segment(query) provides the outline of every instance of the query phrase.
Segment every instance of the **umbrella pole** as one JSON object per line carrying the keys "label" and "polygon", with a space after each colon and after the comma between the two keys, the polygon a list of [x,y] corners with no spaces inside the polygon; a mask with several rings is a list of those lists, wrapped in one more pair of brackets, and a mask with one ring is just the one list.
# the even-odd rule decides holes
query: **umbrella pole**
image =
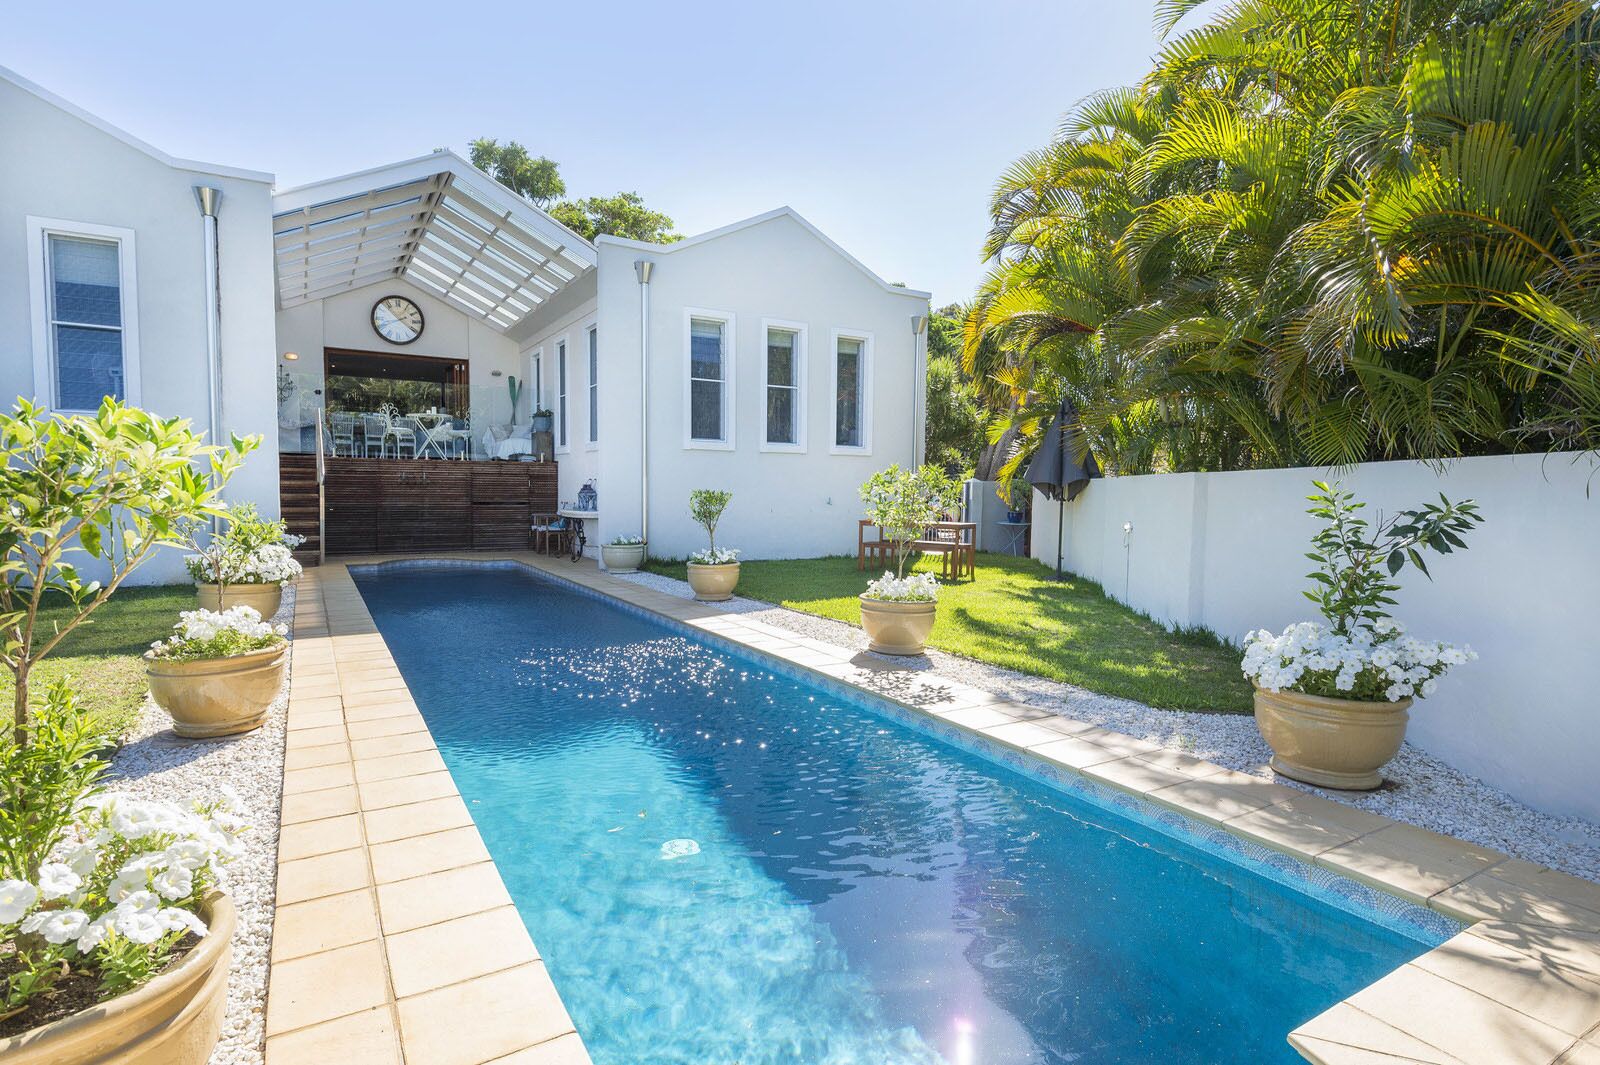
{"label": "umbrella pole", "polygon": [[1059,581],[1064,579],[1062,568],[1063,553],[1062,549],[1064,522],[1064,508],[1065,498],[1064,493],[1058,500],[1058,531],[1057,560],[1054,579]]}

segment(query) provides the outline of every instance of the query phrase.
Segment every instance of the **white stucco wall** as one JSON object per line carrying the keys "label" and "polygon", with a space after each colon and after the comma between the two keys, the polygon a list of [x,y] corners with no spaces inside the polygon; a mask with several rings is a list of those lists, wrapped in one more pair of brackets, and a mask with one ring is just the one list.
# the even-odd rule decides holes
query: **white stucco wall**
{"label": "white stucco wall", "polygon": [[[529,397],[519,415],[519,425],[525,425],[533,410],[542,405],[560,416],[558,397],[558,347],[564,340],[567,352],[567,445],[560,444],[560,425],[555,426],[555,457],[558,467],[558,501],[575,502],[582,484],[594,479],[603,507],[611,501],[600,481],[600,441],[590,443],[589,392],[590,379],[586,333],[598,323],[594,275],[590,275],[555,297],[521,328],[531,336],[523,345],[517,373],[527,379]],[[599,404],[603,407],[609,400],[605,373],[600,374]],[[534,396],[534,359],[542,359],[538,396]],[[596,555],[599,540],[589,528],[589,554]],[[597,331],[597,341],[603,365],[606,341]]]}
{"label": "white stucco wall", "polygon": [[[732,490],[734,496],[718,531],[718,544],[740,549],[744,558],[807,557],[855,551],[859,485],[875,471],[894,463],[913,464],[921,437],[919,346],[912,329],[912,316],[926,313],[926,297],[881,284],[788,213],[689,246],[648,248],[601,239],[598,290],[602,397],[599,475],[602,538],[640,532],[640,294],[633,263],[642,258],[655,262],[651,286],[649,460],[651,555],[680,558],[704,545],[704,534],[687,516],[689,492],[700,487]],[[702,450],[685,447],[686,308],[734,314],[732,450]],[[806,326],[805,420],[807,449],[802,453],[764,452],[764,317]],[[870,451],[859,454],[832,454],[834,408],[829,371],[831,332],[837,330],[871,332]]]}
{"label": "white stucco wall", "polygon": [[[1600,820],[1600,788],[1595,787],[1595,752],[1600,750],[1600,663],[1591,646],[1600,626],[1600,499],[1592,495],[1593,463],[1577,455],[1477,457],[1455,461],[1441,474],[1415,461],[1365,464],[1343,473],[1307,469],[1111,478],[1095,481],[1065,512],[1065,567],[1101,583],[1110,594],[1168,623],[1203,626],[1237,641],[1252,628],[1279,629],[1314,612],[1302,595],[1309,565],[1303,556],[1317,522],[1304,513],[1311,479],[1338,479],[1367,504],[1369,517],[1446,496],[1477,499],[1486,522],[1468,537],[1469,550],[1428,560],[1434,581],[1407,569],[1394,613],[1419,635],[1472,645],[1483,657],[1441,681],[1438,692],[1412,709],[1410,738],[1426,750],[1540,808]],[[1033,557],[1055,564],[1057,504],[1035,496]],[[1134,525],[1124,547],[1124,522]]]}
{"label": "white stucco wall", "polygon": [[[0,76],[0,206],[0,387],[0,398],[8,405],[18,395],[45,399],[35,381],[29,283],[28,216],[130,229],[134,232],[139,360],[139,394],[142,405],[163,415],[189,417],[201,430],[209,426],[203,224],[192,187],[203,184],[223,189],[219,218],[223,432],[262,435],[262,452],[248,461],[228,490],[230,499],[255,501],[267,515],[277,513],[276,428],[273,357],[273,276],[269,184],[264,174],[259,179],[173,165]],[[185,579],[177,553],[164,553],[136,574],[137,583],[160,583]]]}
{"label": "white stucco wall", "polygon": [[[386,278],[373,284],[281,310],[276,315],[276,360],[291,351],[301,358],[285,365],[308,385],[321,386],[326,348],[467,360],[474,436],[480,439],[487,424],[509,422],[510,403],[505,374],[523,374],[517,343],[482,322],[400,278]],[[392,294],[412,299],[424,313],[424,331],[416,341],[402,346],[388,342],[371,327],[372,304]],[[526,421],[527,398],[519,403],[518,420]]]}

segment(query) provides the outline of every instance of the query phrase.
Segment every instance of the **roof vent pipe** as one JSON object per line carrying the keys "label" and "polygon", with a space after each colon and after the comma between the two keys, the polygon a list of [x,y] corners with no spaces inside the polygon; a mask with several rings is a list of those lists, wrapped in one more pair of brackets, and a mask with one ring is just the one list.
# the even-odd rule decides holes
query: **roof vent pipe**
{"label": "roof vent pipe", "polygon": [[[223,191],[216,187],[196,185],[194,191],[203,220],[208,385],[209,443],[216,444],[221,441],[221,388],[219,254],[217,216]],[[213,530],[217,527],[217,519],[212,517]]]}
{"label": "roof vent pipe", "polygon": [[640,480],[641,502],[640,535],[648,547],[649,539],[648,520],[649,498],[649,440],[648,435],[649,415],[649,357],[650,285],[654,261],[640,259],[633,263],[641,293],[640,328],[640,386],[641,390],[640,421],[641,446],[640,455]]}

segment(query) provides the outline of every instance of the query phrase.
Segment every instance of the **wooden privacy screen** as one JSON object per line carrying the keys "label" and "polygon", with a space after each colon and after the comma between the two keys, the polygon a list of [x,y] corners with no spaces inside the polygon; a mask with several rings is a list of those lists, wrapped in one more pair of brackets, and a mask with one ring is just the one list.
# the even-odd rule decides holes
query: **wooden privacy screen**
{"label": "wooden privacy screen", "polygon": [[[347,458],[328,457],[325,486],[327,554],[340,554],[509,548],[524,549],[530,546],[532,515],[555,512],[557,504],[557,465],[548,463]],[[315,455],[281,454],[280,459],[280,504],[291,531],[309,538],[301,553],[317,551]]]}

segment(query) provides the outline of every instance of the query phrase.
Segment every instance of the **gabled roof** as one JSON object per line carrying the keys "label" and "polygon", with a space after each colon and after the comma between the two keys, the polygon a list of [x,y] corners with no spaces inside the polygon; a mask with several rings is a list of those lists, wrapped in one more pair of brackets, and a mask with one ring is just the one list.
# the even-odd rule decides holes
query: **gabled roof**
{"label": "gabled roof", "polygon": [[6,67],[0,65],[0,80],[8,83],[167,166],[179,170],[271,184],[275,177],[268,173],[173,157],[126,131],[62,98]]}
{"label": "gabled roof", "polygon": [[279,307],[287,308],[390,278],[405,279],[503,332],[516,325],[556,293],[595,267],[598,255],[594,246],[454,153],[441,150],[425,156],[281,191],[274,195],[274,245]]}
{"label": "gabled roof", "polygon": [[791,207],[783,206],[770,211],[670,244],[660,244],[640,241],[603,234],[596,239],[596,244],[614,245],[659,254],[668,254],[696,246],[767,222],[780,217],[788,217],[804,228],[819,241],[888,292],[927,300],[931,300],[931,293],[907,288],[889,283],[848,252]]}

